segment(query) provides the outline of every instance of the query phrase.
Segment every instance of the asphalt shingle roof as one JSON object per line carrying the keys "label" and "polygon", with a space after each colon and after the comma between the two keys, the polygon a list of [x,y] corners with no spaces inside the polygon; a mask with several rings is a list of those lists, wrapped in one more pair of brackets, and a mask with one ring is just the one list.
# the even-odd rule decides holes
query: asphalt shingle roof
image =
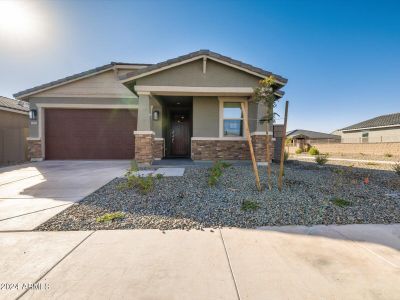
{"label": "asphalt shingle roof", "polygon": [[[92,69],[63,78],[27,89],[14,94],[13,96],[17,98],[23,97],[25,95],[67,82],[82,77],[108,69],[110,69],[116,65],[131,65],[144,66],[144,68],[138,69],[121,76],[120,77],[121,80],[125,79],[151,71],[179,62],[202,55],[210,56],[209,57],[221,60],[231,64],[248,70],[264,76],[268,76],[272,75],[284,85],[288,81],[286,78],[262,69],[231,58],[208,50],[200,50],[155,64],[142,64],[130,63],[114,62]],[[285,93],[282,91],[276,91],[281,97]]]}
{"label": "asphalt shingle roof", "polygon": [[311,139],[340,139],[340,136],[336,135],[329,134],[325,133],[312,131],[300,129],[296,129],[287,133],[286,137],[293,137],[301,135],[305,136]]}
{"label": "asphalt shingle roof", "polygon": [[394,113],[392,114],[384,115],[373,118],[341,129],[342,130],[352,130],[368,128],[375,127],[383,127],[388,126],[399,125],[400,127],[400,113]]}
{"label": "asphalt shingle roof", "polygon": [[18,111],[27,112],[29,111],[29,103],[24,101],[11,99],[6,97],[0,96],[0,109],[3,108],[5,108]]}

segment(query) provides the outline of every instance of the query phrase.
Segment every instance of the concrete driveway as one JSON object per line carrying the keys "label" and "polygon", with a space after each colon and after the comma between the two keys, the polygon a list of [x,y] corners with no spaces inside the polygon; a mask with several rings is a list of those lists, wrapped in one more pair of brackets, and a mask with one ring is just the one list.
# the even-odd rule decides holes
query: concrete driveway
{"label": "concrete driveway", "polygon": [[[397,299],[400,294],[400,225],[305,226],[271,227],[260,230],[232,229],[218,229],[201,231],[117,230],[89,232],[14,232],[0,233],[0,282],[14,284],[0,290],[0,298],[45,299],[200,299],[347,299]],[[33,290],[26,290],[27,284],[36,284]]]}
{"label": "concrete driveway", "polygon": [[36,227],[56,214],[70,206],[75,202],[79,201],[114,178],[123,174],[129,167],[129,161],[44,161],[42,162],[34,163],[4,168],[0,168],[0,231],[32,230]]}

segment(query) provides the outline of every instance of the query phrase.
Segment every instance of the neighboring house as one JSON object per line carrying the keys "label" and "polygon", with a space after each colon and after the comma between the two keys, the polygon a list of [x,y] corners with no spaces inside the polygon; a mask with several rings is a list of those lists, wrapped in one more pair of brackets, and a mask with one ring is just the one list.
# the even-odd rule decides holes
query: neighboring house
{"label": "neighboring house", "polygon": [[370,143],[393,142],[400,142],[400,113],[394,113],[392,114],[384,115],[373,118],[338,130],[337,133],[341,135],[342,139],[342,143]]}
{"label": "neighboring house", "polygon": [[201,50],[153,65],[145,64],[111,63],[107,65],[17,93],[15,97],[30,102],[32,114],[37,116],[37,120],[31,121],[29,141],[31,154],[34,159],[135,159],[140,163],[150,163],[155,159],[166,157],[190,157],[195,160],[234,159],[249,159],[248,145],[244,136],[241,102],[247,108],[250,121],[250,129],[259,160],[265,160],[263,150],[265,138],[265,123],[256,121],[265,117],[266,106],[249,101],[254,89],[258,85],[259,80],[271,75],[275,78],[275,95],[279,98],[284,94],[280,89],[287,83],[287,79],[264,70],[207,50]]}
{"label": "neighboring house", "polygon": [[15,100],[0,96],[0,165],[6,165],[14,163],[26,161],[27,159],[27,147],[26,138],[28,134],[28,125],[29,127],[28,119],[29,105],[27,102]]}
{"label": "neighboring house", "polygon": [[291,131],[286,134],[286,137],[292,139],[292,144],[295,145],[300,148],[304,148],[302,147],[307,144],[322,143],[339,143],[341,139],[340,135],[336,135],[319,132],[312,131],[300,129],[296,129]]}

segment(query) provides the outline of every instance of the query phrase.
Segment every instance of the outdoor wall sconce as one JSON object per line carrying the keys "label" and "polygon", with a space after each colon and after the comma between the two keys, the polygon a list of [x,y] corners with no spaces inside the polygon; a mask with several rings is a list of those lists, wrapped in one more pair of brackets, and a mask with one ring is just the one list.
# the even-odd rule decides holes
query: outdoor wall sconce
{"label": "outdoor wall sconce", "polygon": [[157,121],[158,119],[159,121],[159,113],[160,115],[159,111],[155,110],[154,112],[153,110],[153,116],[152,114],[153,120]]}
{"label": "outdoor wall sconce", "polygon": [[35,109],[33,109],[29,111],[29,119],[33,121],[37,120],[37,110]]}

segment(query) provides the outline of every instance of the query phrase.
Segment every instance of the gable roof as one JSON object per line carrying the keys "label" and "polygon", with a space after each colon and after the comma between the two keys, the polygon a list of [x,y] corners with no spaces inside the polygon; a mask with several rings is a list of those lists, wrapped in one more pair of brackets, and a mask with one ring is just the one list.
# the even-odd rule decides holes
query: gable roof
{"label": "gable roof", "polygon": [[289,137],[295,137],[301,135],[307,137],[311,139],[338,139],[342,138],[338,135],[329,134],[320,132],[311,131],[309,130],[297,129],[289,132],[288,132],[286,136]]}
{"label": "gable roof", "polygon": [[116,66],[131,66],[146,67],[151,64],[128,63],[118,62],[111,62],[111,63],[95,68],[79,73],[56,80],[48,83],[36,86],[13,94],[14,97],[18,98],[22,98],[30,95],[30,94],[45,90],[63,84],[65,84],[71,81],[91,76],[112,69]]}
{"label": "gable roof", "polygon": [[11,99],[6,97],[0,96],[0,110],[4,110],[17,112],[22,113],[28,113],[29,109],[29,103],[24,101]]}
{"label": "gable roof", "polygon": [[400,126],[400,113],[392,113],[394,114],[383,115],[373,118],[367,120],[362,122],[358,123],[352,125],[341,129],[343,131],[353,130],[366,129],[380,127],[387,127]]}
{"label": "gable roof", "polygon": [[282,86],[286,84],[288,80],[281,76],[254,66],[245,63],[217,53],[209,50],[200,50],[194,52],[171,59],[152,65],[151,65],[146,68],[135,70],[119,77],[123,82],[128,81],[164,70],[164,69],[187,61],[191,61],[202,57],[206,57],[217,61],[226,63],[232,66],[248,72],[253,74],[262,78],[272,75],[278,82]]}

